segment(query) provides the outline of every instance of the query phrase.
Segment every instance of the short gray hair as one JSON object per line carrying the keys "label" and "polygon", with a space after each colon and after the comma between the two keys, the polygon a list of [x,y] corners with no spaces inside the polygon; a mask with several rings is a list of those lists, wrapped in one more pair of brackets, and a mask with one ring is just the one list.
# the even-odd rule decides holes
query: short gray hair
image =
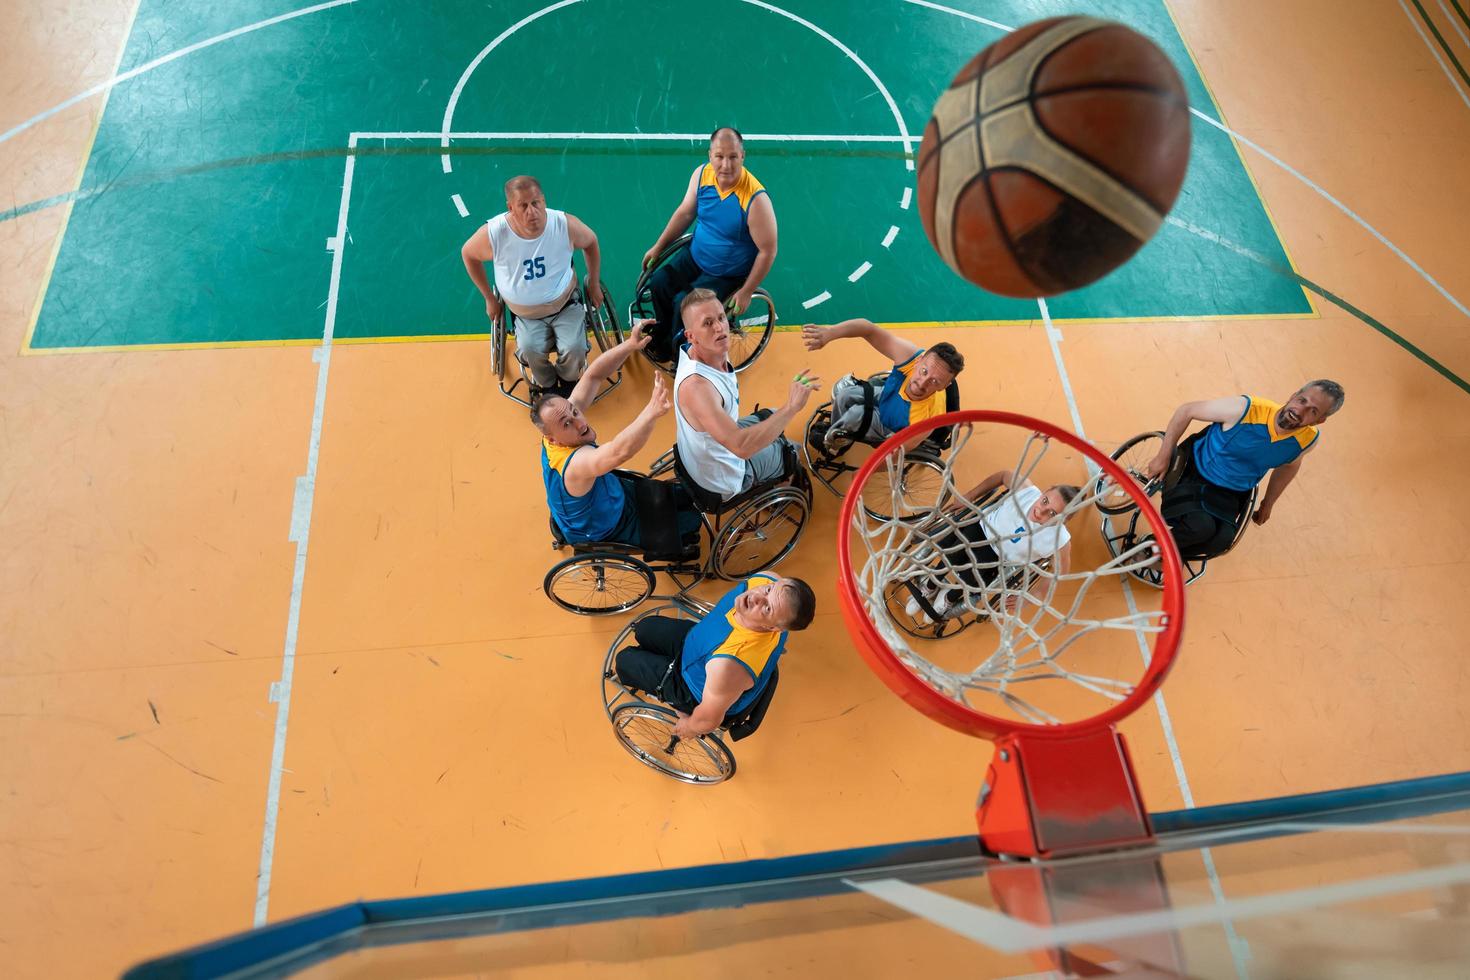
{"label": "short gray hair", "polygon": [[505,197],[508,202],[511,198],[512,194],[518,191],[531,190],[544,198],[544,192],[538,180],[530,175],[518,175],[507,181],[504,186]]}
{"label": "short gray hair", "polygon": [[1307,383],[1301,390],[1315,387],[1332,401],[1331,407],[1327,413],[1328,417],[1336,413],[1342,406],[1345,400],[1345,392],[1342,385],[1332,380],[1326,379],[1317,379]]}

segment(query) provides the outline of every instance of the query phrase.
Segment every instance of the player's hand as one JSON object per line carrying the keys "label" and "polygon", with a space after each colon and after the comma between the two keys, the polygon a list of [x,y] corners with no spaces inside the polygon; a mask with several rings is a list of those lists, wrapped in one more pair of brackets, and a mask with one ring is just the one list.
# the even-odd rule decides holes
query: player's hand
{"label": "player's hand", "polygon": [[659,248],[656,246],[647,251],[643,256],[641,268],[645,271],[651,269],[659,253]]}
{"label": "player's hand", "polygon": [[693,727],[691,716],[676,710],[678,722],[673,726],[672,733],[675,737],[683,739],[696,738],[702,734]]}
{"label": "player's hand", "polygon": [[805,405],[812,394],[821,390],[821,379],[813,374],[809,369],[803,369],[793,378],[788,395],[787,408],[795,412],[800,410]]}
{"label": "player's hand", "polygon": [[820,351],[829,342],[828,329],[812,324],[804,324],[801,329],[803,343],[809,352]]}
{"label": "player's hand", "polygon": [[500,300],[492,296],[486,298],[486,313],[488,318],[492,325],[496,323],[500,320],[502,313],[502,304]]}
{"label": "player's hand", "polygon": [[1167,453],[1160,453],[1143,466],[1142,473],[1146,481],[1152,481],[1158,479],[1167,470],[1171,454]]}
{"label": "player's hand", "polygon": [[655,372],[653,389],[648,403],[644,410],[644,414],[653,420],[668,413],[672,407],[667,386],[662,372]]}
{"label": "player's hand", "polygon": [[651,334],[644,331],[651,326],[658,322],[652,318],[635,321],[627,338],[624,342],[633,350],[643,350],[651,340]]}
{"label": "player's hand", "polygon": [[1257,525],[1263,525],[1269,520],[1271,513],[1271,505],[1267,504],[1262,504],[1255,512],[1252,516],[1252,521]]}
{"label": "player's hand", "polygon": [[733,316],[738,316],[746,311],[750,306],[752,300],[753,290],[742,287],[730,296],[726,301],[726,311]]}
{"label": "player's hand", "polygon": [[601,306],[603,301],[603,294],[599,282],[587,282],[584,292],[586,301],[588,308],[594,310]]}

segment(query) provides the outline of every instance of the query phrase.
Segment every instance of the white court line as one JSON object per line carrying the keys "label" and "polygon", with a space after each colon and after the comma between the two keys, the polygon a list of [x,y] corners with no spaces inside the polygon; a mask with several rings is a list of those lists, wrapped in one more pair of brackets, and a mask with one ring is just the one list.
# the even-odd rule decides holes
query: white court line
{"label": "white court line", "polygon": [[890,228],[882,241],[882,245],[885,249],[889,248],[899,232],[898,226],[890,226]]}
{"label": "white court line", "polygon": [[[344,251],[348,241],[347,226],[352,184],[356,157],[350,154],[346,157],[336,234],[329,242],[333,253],[322,342],[313,355],[319,367],[305,475],[298,478],[288,538],[297,544],[283,654],[281,679],[271,685],[271,697],[278,705],[266,804],[253,923],[257,928],[267,921],[282,776],[303,590],[327,388]],[[355,140],[349,138],[349,148],[355,147]]]}
{"label": "white court line", "polygon": [[[561,1],[537,10],[505,30],[480,51],[467,67],[457,82],[447,103],[439,136],[443,147],[447,148],[449,144],[454,112],[464,89],[473,73],[490,53],[505,40],[524,27],[545,15],[567,6],[580,2],[582,0],[559,0]],[[442,154],[441,165],[444,173],[451,173],[453,169],[449,154]]]}
{"label": "white court line", "polygon": [[907,210],[910,206],[912,195],[912,188],[906,186],[903,191],[900,203],[900,208]]}
{"label": "white court line", "polygon": [[461,217],[469,217],[469,212],[463,201],[462,196],[457,193],[452,195],[452,200],[458,212]]}
{"label": "white court line", "polygon": [[802,303],[803,309],[809,309],[826,301],[831,299],[831,293],[825,290],[824,291]]}
{"label": "white court line", "polygon": [[1470,882],[1470,864],[1462,863],[1441,868],[1366,878],[1352,882],[1296,889],[1217,903],[1103,917],[1057,925],[1038,925],[895,879],[861,880],[842,879],[844,883],[962,936],[1008,954],[1037,949],[1107,942],[1127,937],[1166,933],[1228,921],[1268,918],[1386,896]]}
{"label": "white court line", "polygon": [[1460,25],[1458,18],[1451,14],[1450,10],[1446,6],[1444,0],[1437,0],[1438,5],[1445,17],[1451,25],[1465,45],[1470,46],[1470,37]]}
{"label": "white court line", "polygon": [[1404,0],[1399,0],[1399,5],[1447,79],[1457,95],[1467,108],[1470,108],[1470,99],[1462,88],[1461,84],[1451,72],[1434,44],[1424,30],[1421,24],[1410,11]]}
{"label": "white court line", "polygon": [[865,261],[847,277],[849,282],[856,282],[873,267],[870,261]]}
{"label": "white court line", "polygon": [[356,0],[332,0],[324,3],[294,11],[250,24],[190,45],[117,75],[109,80],[99,83],[43,112],[23,121],[0,135],[1,143],[54,115],[94,95],[110,89],[119,84],[200,50],[273,25],[335,7],[356,2]]}
{"label": "white court line", "polygon": [[[587,132],[470,131],[447,133],[449,140],[514,140],[518,141],[545,140],[563,141],[572,140],[705,142],[710,138],[708,133]],[[772,134],[752,133],[742,135],[745,142],[800,142],[903,143],[904,137],[893,134]],[[404,140],[443,139],[446,133],[436,132],[362,132],[354,134],[361,140]]]}
{"label": "white court line", "polygon": [[[1061,330],[1054,326],[1045,298],[1037,298],[1038,306],[1075,432],[1080,438],[1087,438],[1059,344],[1063,338]],[[1188,777],[1161,687],[1155,692],[1153,699],[1183,802],[1186,808],[1193,809],[1195,805]],[[1237,976],[1243,980],[1249,976],[1245,963],[1249,956],[1248,949],[1238,935],[1230,918],[1223,920],[1228,945],[1231,951]],[[1207,874],[1211,891],[1217,904],[1227,901],[1209,848],[1201,848],[1201,854]],[[1130,617],[1136,618],[1139,614],[1131,585],[1125,578],[1119,578]],[[1151,658],[1148,646],[1141,634],[1135,632],[1135,639],[1146,668]],[[1100,470],[1089,458],[1087,465],[1089,479],[1094,478]]]}
{"label": "white court line", "polygon": [[950,14],[1007,32],[1013,32],[1015,28],[972,14],[925,0],[904,0],[907,2],[919,6]]}
{"label": "white court line", "polygon": [[[1225,133],[1238,142],[1247,146],[1291,175],[1328,201],[1367,231],[1382,244],[1389,249],[1435,289],[1463,315],[1470,316],[1470,309],[1452,295],[1401,249],[1330,193],[1280,158],[1202,111],[1191,106],[1191,114]],[[1014,28],[926,0],[904,0],[909,3],[947,13],[1008,32]],[[1403,0],[1398,1],[1403,8]]]}

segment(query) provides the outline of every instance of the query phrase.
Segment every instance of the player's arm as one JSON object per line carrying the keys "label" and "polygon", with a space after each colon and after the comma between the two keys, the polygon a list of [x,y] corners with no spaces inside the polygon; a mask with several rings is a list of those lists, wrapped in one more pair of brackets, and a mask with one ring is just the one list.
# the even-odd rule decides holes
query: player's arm
{"label": "player's arm", "polygon": [[946,506],[946,510],[957,511],[965,509],[966,505],[982,499],[1000,486],[1011,487],[1015,478],[1014,471],[1010,470],[998,470],[983,479],[968,491]]}
{"label": "player's arm", "polygon": [[647,346],[651,338],[644,331],[646,327],[656,321],[649,319],[635,321],[627,338],[621,343],[602,353],[588,365],[569,397],[571,402],[584,412],[590,407],[602,385],[620,368],[633,353]]}
{"label": "player's arm", "polygon": [[1268,521],[1275,503],[1290,483],[1296,478],[1306,453],[1314,447],[1310,447],[1290,463],[1279,466],[1273,469],[1265,491],[1252,518],[1257,525],[1262,525]]}
{"label": "player's arm", "polygon": [[1181,405],[1174,413],[1164,433],[1163,443],[1159,452],[1144,468],[1144,475],[1149,479],[1155,479],[1167,470],[1176,448],[1186,429],[1195,421],[1226,424],[1233,423],[1242,417],[1249,404],[1249,399],[1244,396],[1230,396],[1214,399],[1188,402]]}
{"label": "player's arm", "polygon": [[696,215],[699,176],[703,168],[698,166],[691,177],[684,197],[673,213],[663,232],[644,256],[642,267],[647,269],[664,249],[686,231]]}
{"label": "player's arm", "polygon": [[777,225],[773,207],[767,193],[760,193],[750,203],[747,215],[747,227],[757,251],[750,271],[745,282],[730,298],[729,302],[736,316],[749,308],[754,293],[772,267],[777,253]]}
{"label": "player's arm", "polygon": [[720,726],[729,710],[742,694],[754,686],[754,680],[743,666],[728,657],[711,659],[708,666],[702,699],[694,712],[689,715],[680,714],[678,723],[674,726],[673,733],[680,738],[689,738],[709,733]]}
{"label": "player's arm", "polygon": [[676,396],[684,417],[700,431],[708,434],[719,444],[743,460],[748,460],[783,433],[786,426],[802,409],[813,391],[820,390],[821,380],[804,370],[792,381],[786,403],[764,420],[754,425],[741,428],[722,410],[717,392],[707,380],[696,375],[688,377],[680,384]]}
{"label": "player's arm", "polygon": [[592,308],[600,307],[602,300],[600,273],[601,258],[598,238],[589,226],[571,214],[567,214],[568,233],[572,248],[583,250],[586,273],[586,281],[584,285],[584,292],[588,306]]}
{"label": "player's arm", "polygon": [[493,248],[490,241],[487,225],[481,225],[462,246],[461,255],[468,274],[485,299],[487,316],[493,323],[501,316],[501,301],[492,288],[485,270],[486,264],[492,262],[494,258]]}
{"label": "player's arm", "polygon": [[564,484],[571,495],[582,496],[590,490],[596,479],[623,465],[645,446],[653,431],[658,419],[669,411],[670,405],[667,386],[662,373],[655,371],[653,390],[649,401],[640,414],[612,440],[604,445],[585,448],[573,455],[563,475]]}
{"label": "player's arm", "polygon": [[804,324],[802,330],[802,339],[808,351],[816,351],[836,340],[856,337],[864,340],[877,351],[894,364],[903,364],[920,351],[918,346],[866,319],[857,318],[844,321],[831,327],[820,327],[813,324]]}

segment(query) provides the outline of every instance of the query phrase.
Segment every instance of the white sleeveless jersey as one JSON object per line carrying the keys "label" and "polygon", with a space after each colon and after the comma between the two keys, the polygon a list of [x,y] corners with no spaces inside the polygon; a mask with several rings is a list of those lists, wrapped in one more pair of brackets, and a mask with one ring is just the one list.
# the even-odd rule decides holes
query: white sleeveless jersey
{"label": "white sleeveless jersey", "polygon": [[1070,541],[1070,534],[1062,523],[1038,524],[1028,519],[1026,514],[1042,495],[1043,491],[1033,484],[1004,495],[1003,499],[982,513],[992,548],[1007,561],[1017,563],[1036,561],[1053,556]]}
{"label": "white sleeveless jersey", "polygon": [[733,422],[739,419],[739,393],[737,375],[732,371],[720,371],[690,357],[685,347],[680,352],[674,383],[673,405],[676,423],[676,445],[685,470],[704,490],[719,493],[726,501],[741,491],[746,471],[746,462],[716,441],[711,435],[697,430],[687,421],[680,407],[679,392],[682,383],[689,377],[696,375],[706,378],[715,389],[722,402],[722,407]]}
{"label": "white sleeveless jersey", "polygon": [[550,303],[566,294],[572,283],[572,251],[565,212],[548,208],[545,228],[538,239],[523,239],[512,229],[504,212],[489,220],[487,230],[494,256],[495,283],[500,296],[516,307],[533,307]]}

